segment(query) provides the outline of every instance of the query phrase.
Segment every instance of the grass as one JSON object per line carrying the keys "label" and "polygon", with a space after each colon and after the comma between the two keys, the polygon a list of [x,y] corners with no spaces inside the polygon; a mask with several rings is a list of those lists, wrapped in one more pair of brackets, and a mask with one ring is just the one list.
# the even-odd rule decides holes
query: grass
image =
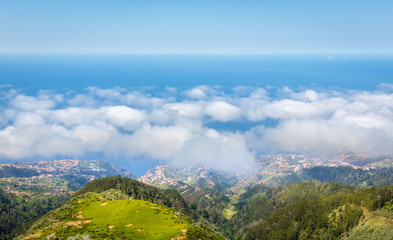
{"label": "grass", "polygon": [[114,190],[110,190],[100,194],[94,193],[89,193],[71,199],[60,208],[51,212],[38,221],[27,233],[16,239],[67,239],[72,236],[74,240],[88,236],[94,239],[150,239],[154,240],[163,239],[194,239],[195,236],[203,238],[209,235],[213,239],[220,239],[210,232],[192,225],[191,220],[170,208],[163,206],[140,200],[133,200],[128,198],[128,196],[121,194]]}
{"label": "grass", "polygon": [[92,202],[87,206],[83,207],[81,215],[86,219],[92,219],[92,223],[85,226],[88,231],[101,231],[102,228],[111,235],[118,236],[133,236],[137,239],[169,239],[177,235],[182,236],[184,231],[188,231],[189,225],[184,221],[171,209],[144,201],[138,200],[115,200],[117,201],[103,202]]}

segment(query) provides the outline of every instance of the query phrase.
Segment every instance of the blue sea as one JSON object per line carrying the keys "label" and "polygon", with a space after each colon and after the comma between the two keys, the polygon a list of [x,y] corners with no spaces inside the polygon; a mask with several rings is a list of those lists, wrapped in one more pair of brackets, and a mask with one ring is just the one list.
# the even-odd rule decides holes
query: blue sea
{"label": "blue sea", "polygon": [[382,83],[393,83],[393,56],[340,56],[336,57],[320,56],[264,56],[218,55],[105,55],[74,56],[65,55],[0,55],[0,85],[8,84],[32,94],[40,89],[65,90],[81,90],[90,86],[96,86],[102,88],[113,88],[114,86],[128,88],[136,88],[153,87],[157,92],[166,87],[175,87],[181,89],[188,88],[199,85],[219,85],[225,90],[235,86],[270,87],[279,87],[286,86],[293,89],[310,88],[324,88],[372,90],[378,87]]}

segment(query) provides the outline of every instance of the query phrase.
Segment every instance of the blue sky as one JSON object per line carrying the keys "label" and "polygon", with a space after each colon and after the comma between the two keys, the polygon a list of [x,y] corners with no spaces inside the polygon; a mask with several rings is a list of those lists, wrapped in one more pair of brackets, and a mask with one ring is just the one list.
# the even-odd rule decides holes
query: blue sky
{"label": "blue sky", "polygon": [[393,1],[336,0],[324,1],[298,0],[278,1],[211,1],[176,1],[172,0],[164,1],[61,1],[28,0],[6,1],[0,0],[0,53],[28,53],[49,54],[53,53],[80,54],[243,54],[393,54]]}

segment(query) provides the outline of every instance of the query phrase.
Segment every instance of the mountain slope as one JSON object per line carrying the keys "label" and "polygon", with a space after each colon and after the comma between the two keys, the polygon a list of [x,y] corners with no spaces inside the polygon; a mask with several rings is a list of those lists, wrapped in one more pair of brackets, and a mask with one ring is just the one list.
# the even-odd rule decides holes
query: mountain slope
{"label": "mountain slope", "polygon": [[43,215],[47,212],[63,204],[68,196],[66,195],[52,196],[48,196],[41,198],[26,199],[22,199],[10,193],[5,192],[4,190],[0,188],[0,239],[12,239],[19,234],[29,228],[29,227],[33,220]]}
{"label": "mountain slope", "polygon": [[382,209],[371,213],[365,210],[365,218],[361,220],[359,224],[348,233],[349,234],[342,239],[346,240],[367,239],[379,240],[393,239],[393,213],[385,209]]}
{"label": "mountain slope", "polygon": [[213,170],[206,167],[199,167],[191,168],[181,167],[170,165],[166,165],[162,166],[158,166],[154,167],[149,170],[142,176],[138,180],[138,181],[161,188],[167,188],[176,189],[182,192],[186,190],[191,186],[193,187],[208,188],[218,188],[225,189],[230,187],[234,185],[238,182],[239,178],[238,176],[229,174],[227,173]]}
{"label": "mountain slope", "polygon": [[30,230],[16,239],[65,239],[70,237],[88,239],[198,239],[223,239],[212,231],[196,225],[187,217],[172,209],[165,206],[154,204],[146,201],[133,199],[117,190],[112,189],[99,193],[90,192],[74,197],[66,202],[63,206],[51,212],[38,221]]}
{"label": "mountain slope", "polygon": [[[250,194],[251,200],[245,206],[248,210],[238,215],[239,219],[236,218],[234,224],[239,224],[252,217],[253,222],[238,233],[241,237],[241,232],[245,233],[242,239],[338,239],[344,238],[353,230],[360,227],[357,232],[359,238],[350,238],[353,239],[367,239],[367,235],[363,236],[361,224],[368,224],[376,218],[367,218],[366,212],[374,214],[384,208],[391,212],[391,204],[393,200],[393,185],[387,186],[382,188],[374,187],[361,189],[336,183],[312,184],[307,183],[300,183],[284,186],[290,191],[282,195],[279,190],[276,195],[266,190],[267,199],[264,195],[259,196]],[[265,209],[264,205],[273,207],[270,213],[260,215],[255,217],[255,213],[260,209]],[[392,229],[384,228],[380,231],[391,235],[393,233]],[[320,186],[326,186],[321,193]],[[371,224],[369,230],[373,229],[374,224]],[[360,221],[366,217],[363,222]],[[391,218],[390,216],[385,219]]]}

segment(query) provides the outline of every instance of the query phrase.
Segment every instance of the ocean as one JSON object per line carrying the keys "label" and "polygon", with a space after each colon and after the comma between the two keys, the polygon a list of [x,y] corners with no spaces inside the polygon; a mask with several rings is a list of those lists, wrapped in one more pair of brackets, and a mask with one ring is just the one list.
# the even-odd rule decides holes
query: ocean
{"label": "ocean", "polygon": [[233,87],[238,86],[265,87],[263,88],[286,86],[294,89],[309,88],[371,90],[378,88],[381,83],[393,83],[393,56],[340,56],[336,57],[328,56],[273,56],[201,55],[99,55],[78,56],[59,55],[0,55],[0,85],[8,84],[32,94],[41,89],[62,90],[82,90],[87,87],[94,86],[101,88],[111,88],[115,87],[130,88],[149,88],[159,92],[166,87],[175,87],[181,89],[189,88],[199,85],[219,85],[225,90],[229,90]]}

